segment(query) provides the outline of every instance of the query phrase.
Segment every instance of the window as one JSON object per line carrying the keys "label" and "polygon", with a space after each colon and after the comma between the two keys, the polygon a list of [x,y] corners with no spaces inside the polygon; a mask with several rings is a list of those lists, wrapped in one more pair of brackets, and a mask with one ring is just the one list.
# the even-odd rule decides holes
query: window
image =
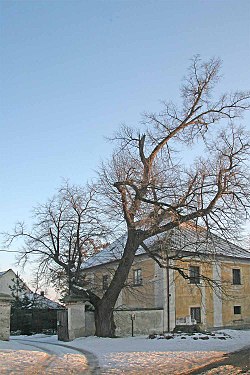
{"label": "window", "polygon": [[233,269],[232,271],[233,281],[233,285],[240,285],[241,283],[241,274],[240,269]]}
{"label": "window", "polygon": [[201,323],[201,311],[200,307],[191,307],[190,310],[191,319],[195,319],[196,321],[196,323]]}
{"label": "window", "polygon": [[108,289],[109,279],[108,275],[103,275],[102,282],[102,286],[103,290],[107,290]]}
{"label": "window", "polygon": [[234,306],[234,314],[241,314],[241,306]]}
{"label": "window", "polygon": [[189,276],[191,285],[192,284],[200,284],[200,267],[196,266],[190,266],[189,271]]}
{"label": "window", "polygon": [[134,286],[141,285],[142,285],[142,274],[141,269],[136,269],[135,271],[134,269],[133,278],[133,282]]}

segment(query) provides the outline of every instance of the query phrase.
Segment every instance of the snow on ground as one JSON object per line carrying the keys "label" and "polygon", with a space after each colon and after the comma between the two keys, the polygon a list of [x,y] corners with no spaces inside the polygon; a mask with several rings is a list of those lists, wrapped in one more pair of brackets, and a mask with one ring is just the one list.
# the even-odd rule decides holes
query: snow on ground
{"label": "snow on ground", "polygon": [[106,338],[90,337],[77,339],[70,343],[71,346],[87,350],[95,354],[98,358],[100,366],[104,369],[102,373],[107,374],[151,374],[155,373],[160,374],[169,374],[176,375],[188,373],[191,369],[198,368],[223,358],[225,353],[235,351],[246,346],[250,346],[250,330],[238,331],[240,330],[227,330],[214,333],[214,336],[201,334],[190,335],[178,334],[172,339],[163,339],[159,338],[151,339],[142,336],[110,339]]}
{"label": "snow on ground", "polygon": [[[25,344],[30,340],[35,340],[40,343],[43,342],[43,347],[49,351],[52,347],[59,351],[63,348],[52,344],[61,344],[91,352],[97,356],[103,374],[125,374],[134,375],[155,373],[160,374],[188,374],[191,369],[198,368],[223,358],[223,354],[238,350],[246,346],[250,346],[250,330],[225,330],[213,333],[212,335],[200,334],[189,335],[183,334],[174,335],[174,338],[163,338],[160,336],[154,339],[149,339],[145,336],[127,337],[114,339],[93,337],[79,338],[67,343],[58,341],[56,336],[35,335],[33,336],[21,336],[11,337],[9,342],[0,341],[0,351],[4,349],[15,350],[28,350]],[[237,373],[235,367],[233,373]]]}
{"label": "snow on ground", "polygon": [[56,345],[52,345],[46,342],[42,343],[45,335],[36,335],[34,336],[16,336],[12,338],[8,342],[4,341],[0,341],[0,374],[3,375],[23,374],[28,375],[59,375],[68,374],[73,375],[88,374],[88,362],[86,357],[80,353],[72,349]]}
{"label": "snow on ground", "polygon": [[19,374],[32,375],[55,375],[72,374],[76,375],[87,373],[88,364],[86,358],[79,354],[74,354],[70,353],[57,355],[40,351],[28,350],[18,350],[14,351],[0,351],[0,371],[1,375]]}
{"label": "snow on ground", "polygon": [[[118,338],[101,338],[93,336],[75,339],[75,340],[64,344],[78,348],[84,349],[94,353],[98,358],[102,359],[103,355],[110,353],[129,352],[150,352],[163,351],[174,352],[185,351],[189,352],[196,351],[210,351],[231,352],[242,348],[245,346],[250,346],[250,330],[224,330],[222,331],[217,331],[213,333],[214,336],[197,333],[192,335],[182,334],[174,335],[174,339],[160,339],[159,337],[154,339],[149,339],[145,336],[126,337]],[[42,340],[51,343],[59,343],[56,336],[43,336]],[[17,336],[24,338],[28,336]],[[42,336],[36,335],[34,337],[40,337]],[[208,339],[204,339],[204,337],[208,337]]]}
{"label": "snow on ground", "polygon": [[144,336],[111,339],[109,338],[104,338],[90,337],[77,339],[73,342],[75,347],[81,347],[93,352],[98,356],[111,352],[140,352],[163,351],[170,351],[174,352],[179,351],[218,351],[229,352],[234,351],[250,344],[250,330],[240,331],[227,330],[220,333],[216,333],[215,336],[208,336],[209,340],[203,340],[202,338],[207,335],[200,334],[196,334],[192,336],[184,335],[178,335],[173,338],[175,339],[149,339]]}

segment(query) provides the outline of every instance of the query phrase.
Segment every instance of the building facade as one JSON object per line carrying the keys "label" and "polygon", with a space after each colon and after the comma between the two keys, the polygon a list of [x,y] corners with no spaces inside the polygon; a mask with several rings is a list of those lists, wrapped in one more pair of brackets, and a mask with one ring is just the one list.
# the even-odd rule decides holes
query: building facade
{"label": "building facade", "polygon": [[[220,249],[199,253],[195,251],[182,251],[182,257],[178,251],[178,257],[170,256],[167,262],[162,266],[140,249],[136,256],[125,286],[121,292],[116,305],[116,311],[125,317],[124,312],[128,311],[131,317],[133,312],[139,317],[144,311],[144,320],[146,321],[146,311],[152,318],[148,326],[148,332],[154,331],[152,311],[161,316],[161,322],[156,324],[161,326],[163,331],[171,331],[178,325],[190,325],[196,323],[205,329],[228,327],[250,327],[250,253],[232,244],[226,243],[220,240]],[[108,287],[119,261],[119,245],[113,243],[112,250],[107,248],[85,266],[84,272],[87,276],[90,288],[99,295],[103,294]],[[113,255],[109,254],[110,250]]]}

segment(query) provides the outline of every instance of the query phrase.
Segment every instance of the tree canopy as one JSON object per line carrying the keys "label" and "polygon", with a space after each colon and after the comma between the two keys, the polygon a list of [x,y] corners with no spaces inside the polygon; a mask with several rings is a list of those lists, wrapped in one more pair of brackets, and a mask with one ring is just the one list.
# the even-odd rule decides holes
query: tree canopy
{"label": "tree canopy", "polygon": [[[113,137],[115,148],[109,162],[105,162],[100,169],[98,182],[86,191],[76,188],[63,187],[56,198],[41,206],[35,212],[36,223],[31,234],[26,232],[20,223],[13,235],[9,237],[10,241],[19,236],[26,237],[26,244],[20,259],[25,259],[32,254],[39,254],[38,262],[40,273],[48,272],[52,278],[58,278],[58,272],[61,268],[69,281],[70,290],[88,297],[95,309],[96,334],[100,336],[115,336],[115,327],[113,317],[113,310],[118,297],[126,281],[138,247],[145,246],[145,240],[157,235],[166,234],[186,223],[190,223],[198,230],[201,226],[228,239],[235,239],[244,221],[249,217],[250,195],[248,159],[250,150],[249,135],[244,127],[238,123],[246,110],[250,109],[250,93],[240,91],[218,95],[215,88],[219,80],[221,62],[218,58],[203,62],[198,55],[192,61],[180,91],[180,103],[164,102],[161,113],[146,113],[138,130],[124,125]],[[80,270],[84,259],[97,251],[102,247],[104,235],[108,233],[106,226],[107,222],[114,232],[120,223],[126,236],[123,253],[110,284],[102,297],[96,295],[92,290],[87,288]],[[193,153],[193,149],[197,149],[200,156]]]}

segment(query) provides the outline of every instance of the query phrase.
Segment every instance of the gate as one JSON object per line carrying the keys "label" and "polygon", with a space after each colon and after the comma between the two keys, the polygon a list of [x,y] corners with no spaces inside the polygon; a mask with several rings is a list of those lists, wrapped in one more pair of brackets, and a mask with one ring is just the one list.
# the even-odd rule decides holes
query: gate
{"label": "gate", "polygon": [[68,312],[67,310],[57,311],[57,326],[58,340],[63,341],[69,341],[68,322]]}
{"label": "gate", "polygon": [[10,328],[11,332],[20,331],[22,335],[29,335],[37,333],[56,333],[57,327],[57,314],[58,310],[54,309],[40,309],[36,308],[30,309],[22,309],[16,308],[16,309],[12,307],[11,309]]}

